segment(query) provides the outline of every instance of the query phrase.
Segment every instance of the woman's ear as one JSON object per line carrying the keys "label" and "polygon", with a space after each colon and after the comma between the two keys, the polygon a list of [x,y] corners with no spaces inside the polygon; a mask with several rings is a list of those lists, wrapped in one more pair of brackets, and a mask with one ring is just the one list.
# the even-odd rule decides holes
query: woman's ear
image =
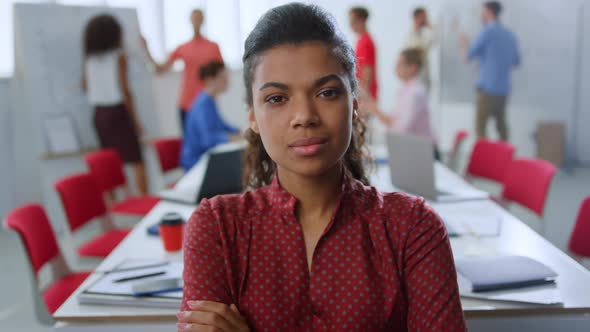
{"label": "woman's ear", "polygon": [[250,129],[256,133],[257,134],[259,134],[259,131],[257,123],[255,117],[254,112],[252,107],[249,107],[248,110],[248,117],[249,125]]}
{"label": "woman's ear", "polygon": [[359,107],[359,103],[357,97],[353,98],[353,105],[352,103],[353,108],[353,112],[352,119],[355,120],[358,118]]}

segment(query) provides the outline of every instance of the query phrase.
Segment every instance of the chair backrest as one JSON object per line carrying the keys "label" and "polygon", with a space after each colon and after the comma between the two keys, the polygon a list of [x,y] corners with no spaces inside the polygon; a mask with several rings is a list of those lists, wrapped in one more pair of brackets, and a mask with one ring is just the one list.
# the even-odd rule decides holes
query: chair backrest
{"label": "chair backrest", "polygon": [[95,176],[101,192],[111,192],[121,186],[126,185],[126,177],[124,171],[123,163],[121,158],[117,151],[113,149],[104,149],[87,154],[84,158],[87,165],[91,173]]}
{"label": "chair backrest", "polygon": [[582,203],[577,217],[576,222],[569,241],[569,250],[573,253],[577,255],[590,258],[590,196],[588,196]]}
{"label": "chair backrest", "polygon": [[51,261],[61,253],[52,228],[48,218],[43,208],[37,204],[29,204],[17,208],[13,210],[6,216],[5,221],[6,226],[18,233],[25,247],[34,272],[38,273],[43,266]]}
{"label": "chair backrest", "polygon": [[30,269],[27,269],[31,276],[29,279],[33,298],[33,305],[36,317],[39,322],[46,326],[53,326],[55,323],[43,298],[40,291],[38,281],[38,273],[41,268],[47,264],[51,264],[52,271],[54,280],[68,273],[69,269],[58,246],[56,239],[48,218],[43,208],[37,204],[28,204],[15,209],[8,214],[5,218],[5,227],[15,231],[20,239],[24,247],[30,262]]}
{"label": "chair backrest", "polygon": [[499,182],[503,182],[507,168],[512,160],[515,152],[514,146],[506,142],[500,141],[492,141],[485,139],[479,139],[476,143],[471,154],[467,169],[467,175],[472,176],[481,177]]}
{"label": "chair backrest", "polygon": [[107,210],[102,193],[99,188],[94,175],[90,173],[80,173],[62,179],[55,183],[55,187],[59,194],[68,220],[68,223],[72,232],[95,218],[106,215]]}
{"label": "chair backrest", "polygon": [[159,161],[162,172],[166,172],[178,168],[180,164],[180,156],[182,141],[180,138],[161,138],[153,141],[153,145],[156,151]]}
{"label": "chair backrest", "polygon": [[503,199],[521,204],[542,217],[545,204],[551,182],[554,175],[557,169],[554,165],[544,160],[536,159],[515,159],[510,164],[507,169],[504,179],[502,197]]}
{"label": "chair backrest", "polygon": [[451,149],[448,156],[448,163],[453,169],[456,167],[459,150],[464,142],[468,135],[468,132],[465,130],[459,130],[455,135]]}

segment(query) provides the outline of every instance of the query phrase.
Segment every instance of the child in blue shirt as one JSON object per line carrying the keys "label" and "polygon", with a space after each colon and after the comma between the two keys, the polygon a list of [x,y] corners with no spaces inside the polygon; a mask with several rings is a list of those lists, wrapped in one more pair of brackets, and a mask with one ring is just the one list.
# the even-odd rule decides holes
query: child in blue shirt
{"label": "child in blue shirt", "polygon": [[228,124],[221,118],[215,99],[215,97],[227,89],[228,81],[227,74],[223,62],[217,61],[213,61],[199,68],[199,79],[204,82],[204,87],[193,103],[188,114],[184,129],[185,131],[181,154],[180,164],[186,172],[197,163],[201,156],[209,149],[219,144],[239,139],[240,135],[239,129]]}

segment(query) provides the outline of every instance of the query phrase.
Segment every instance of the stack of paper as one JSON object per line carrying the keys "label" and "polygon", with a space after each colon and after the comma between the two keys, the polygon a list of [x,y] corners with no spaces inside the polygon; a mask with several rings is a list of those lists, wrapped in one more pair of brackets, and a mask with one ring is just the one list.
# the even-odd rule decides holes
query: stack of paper
{"label": "stack of paper", "polygon": [[478,204],[439,204],[436,208],[437,213],[440,215],[447,227],[448,233],[452,236],[469,235],[479,237],[497,236],[500,235],[502,218],[498,213],[483,213],[481,211],[475,211],[468,206],[478,206]]}
{"label": "stack of paper", "polygon": [[[177,261],[173,262],[153,262],[127,260],[111,271],[105,271],[103,275],[99,279],[78,295],[78,300],[80,304],[95,304],[120,305],[171,308],[180,308],[182,297],[182,291],[177,291],[164,293],[160,293],[156,295],[143,297],[135,297],[132,289],[135,282],[141,282],[172,278],[181,278],[182,274],[183,266],[182,262]],[[160,273],[165,272],[156,276],[121,282],[115,282],[118,280],[137,277],[138,276]]]}

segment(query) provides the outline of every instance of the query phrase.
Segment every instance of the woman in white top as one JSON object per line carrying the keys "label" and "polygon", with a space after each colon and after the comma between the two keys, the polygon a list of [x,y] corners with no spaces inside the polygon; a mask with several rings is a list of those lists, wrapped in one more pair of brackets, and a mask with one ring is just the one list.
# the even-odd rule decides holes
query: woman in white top
{"label": "woman in white top", "polygon": [[84,65],[82,81],[82,88],[87,92],[90,104],[95,107],[94,124],[101,148],[111,148],[116,150],[124,161],[132,164],[135,174],[135,178],[139,194],[143,195],[147,194],[147,182],[144,165],[141,154],[141,149],[138,137],[142,130],[129,85],[127,71],[127,60],[122,48],[122,27],[112,15],[104,14],[91,18],[84,31]]}
{"label": "woman in white top", "polygon": [[379,110],[373,102],[367,105],[369,110],[390,130],[401,133],[405,133],[417,136],[425,137],[431,140],[433,144],[435,157],[439,160],[439,154],[436,144],[436,139],[430,123],[430,115],[428,103],[428,96],[426,88],[423,82],[419,79],[419,75],[422,65],[422,53],[420,49],[407,49],[402,51],[398,59],[395,69],[396,74],[402,82],[401,86],[397,90],[394,108],[392,114],[387,114]]}

